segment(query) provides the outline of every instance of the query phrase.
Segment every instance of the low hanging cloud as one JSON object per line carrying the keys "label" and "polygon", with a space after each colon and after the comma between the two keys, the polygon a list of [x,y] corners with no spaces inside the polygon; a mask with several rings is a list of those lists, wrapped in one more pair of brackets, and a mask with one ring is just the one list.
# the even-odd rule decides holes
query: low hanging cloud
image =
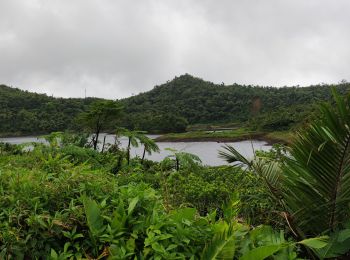
{"label": "low hanging cloud", "polygon": [[278,86],[291,85],[307,85],[321,83],[336,83],[343,79],[350,79],[350,15],[350,1],[346,0],[250,0],[240,1],[224,0],[220,1],[208,0],[134,0],[0,0],[0,83],[11,85],[24,89],[64,97],[83,97],[86,88],[87,95],[109,98],[121,98],[149,90],[156,84],[160,84],[181,74],[188,73],[215,82]]}

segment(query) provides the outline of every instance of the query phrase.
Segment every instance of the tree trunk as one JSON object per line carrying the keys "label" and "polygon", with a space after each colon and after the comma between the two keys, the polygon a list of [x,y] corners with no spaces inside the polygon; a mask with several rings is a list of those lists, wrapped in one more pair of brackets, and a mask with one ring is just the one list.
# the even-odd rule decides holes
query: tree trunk
{"label": "tree trunk", "polygon": [[97,150],[98,139],[99,137],[99,131],[100,130],[96,131],[94,140],[93,144],[94,146],[94,150]]}
{"label": "tree trunk", "polygon": [[94,146],[94,150],[98,150],[97,149],[98,140],[101,128],[101,125],[99,119],[98,120],[96,123],[95,139],[94,137],[93,141],[94,140],[93,144]]}
{"label": "tree trunk", "polygon": [[105,134],[103,141],[102,152],[101,150],[102,154],[104,151],[106,138],[106,136]]}
{"label": "tree trunk", "polygon": [[130,149],[131,141],[131,137],[129,137],[127,151],[127,163],[129,166],[130,158]]}
{"label": "tree trunk", "polygon": [[146,147],[144,147],[143,156],[142,157],[141,164],[143,164],[145,156],[146,151]]}

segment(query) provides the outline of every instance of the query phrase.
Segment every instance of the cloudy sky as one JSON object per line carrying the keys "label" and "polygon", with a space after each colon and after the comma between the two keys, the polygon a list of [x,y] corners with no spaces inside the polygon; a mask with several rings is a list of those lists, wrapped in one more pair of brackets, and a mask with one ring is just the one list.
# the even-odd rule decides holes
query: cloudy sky
{"label": "cloudy sky", "polygon": [[109,98],[121,98],[152,89],[154,85],[161,84],[181,74],[188,73],[216,83],[230,84],[234,83],[278,86],[289,85],[306,85],[318,83],[336,83],[343,79],[350,80],[350,0],[162,0],[0,0],[0,83],[14,86],[27,90],[67,97],[82,97],[86,88],[87,95]]}

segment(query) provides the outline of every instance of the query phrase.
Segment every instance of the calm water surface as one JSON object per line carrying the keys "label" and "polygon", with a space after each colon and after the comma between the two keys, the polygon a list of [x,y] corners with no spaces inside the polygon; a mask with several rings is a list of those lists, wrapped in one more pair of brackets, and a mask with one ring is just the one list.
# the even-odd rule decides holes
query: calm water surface
{"label": "calm water surface", "polygon": [[[151,155],[146,154],[146,158],[152,160],[157,161],[161,161],[167,156],[171,154],[171,152],[164,149],[169,148],[185,152],[192,153],[200,157],[204,165],[216,166],[221,165],[228,164],[218,157],[218,150],[220,150],[224,144],[228,144],[233,146],[235,148],[241,153],[248,158],[253,156],[253,150],[268,150],[272,147],[263,141],[251,140],[253,141],[244,141],[223,143],[211,142],[161,142],[157,143],[160,149],[160,153],[154,153]],[[30,142],[45,142],[44,140],[39,138],[35,136],[30,136],[26,137],[18,137],[0,138],[0,142],[7,142],[13,144],[20,144]],[[142,156],[143,151],[143,147],[141,145],[140,147],[132,148],[131,153],[132,156]],[[114,143],[115,139],[113,135],[106,135],[106,143]],[[122,148],[127,146],[127,138],[119,138]],[[148,135],[152,138],[155,138],[159,135]],[[101,143],[103,139],[103,135],[101,139]]]}

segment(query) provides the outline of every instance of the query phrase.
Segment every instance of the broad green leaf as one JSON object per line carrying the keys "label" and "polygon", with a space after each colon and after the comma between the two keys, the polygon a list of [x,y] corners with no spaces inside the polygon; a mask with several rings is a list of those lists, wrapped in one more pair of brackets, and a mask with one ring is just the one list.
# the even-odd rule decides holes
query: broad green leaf
{"label": "broad green leaf", "polygon": [[136,197],[132,199],[129,204],[128,211],[128,215],[132,214],[132,213],[136,206],[139,201],[139,199],[140,198]]}
{"label": "broad green leaf", "polygon": [[337,232],[331,235],[328,242],[326,246],[315,250],[319,257],[323,259],[324,258],[331,258],[343,255],[344,254],[350,250],[350,246],[347,240],[345,240],[342,242],[339,241],[339,233]]}
{"label": "broad green leaf", "polygon": [[262,246],[249,251],[240,258],[240,260],[263,260],[268,257],[271,256],[286,246],[287,245],[279,244],[277,245],[272,245]]}
{"label": "broad green leaf", "polygon": [[51,259],[58,259],[58,255],[55,250],[51,248],[51,252],[50,253]]}
{"label": "broad green leaf", "polygon": [[341,230],[339,233],[338,240],[339,242],[343,242],[348,239],[350,238],[350,229],[344,229],[346,230]]}
{"label": "broad green leaf", "polygon": [[85,197],[84,200],[84,204],[85,212],[87,220],[87,225],[88,223],[89,228],[94,235],[96,235],[103,230],[103,220],[98,204],[94,201],[90,199]]}
{"label": "broad green leaf", "polygon": [[154,251],[155,249],[155,251],[160,253],[164,253],[166,252],[163,246],[158,243],[159,242],[153,242],[151,246]]}
{"label": "broad green leaf", "polygon": [[161,240],[165,240],[173,237],[173,235],[169,234],[162,234],[158,236],[157,235],[157,240],[160,241]]}
{"label": "broad green leaf", "polygon": [[210,244],[205,247],[202,253],[202,254],[201,258],[205,260],[224,259],[231,260],[233,259],[235,254],[236,246],[235,226],[231,225],[226,228],[227,229],[219,230],[218,230],[216,234],[213,238]]}
{"label": "broad green leaf", "polygon": [[298,242],[298,244],[302,244],[308,247],[315,249],[319,249],[325,247],[327,245],[328,239],[330,237],[326,236],[322,236],[322,237],[311,238],[303,240]]}
{"label": "broad green leaf", "polygon": [[169,251],[178,247],[178,245],[174,244],[169,245],[166,249],[168,251]]}

